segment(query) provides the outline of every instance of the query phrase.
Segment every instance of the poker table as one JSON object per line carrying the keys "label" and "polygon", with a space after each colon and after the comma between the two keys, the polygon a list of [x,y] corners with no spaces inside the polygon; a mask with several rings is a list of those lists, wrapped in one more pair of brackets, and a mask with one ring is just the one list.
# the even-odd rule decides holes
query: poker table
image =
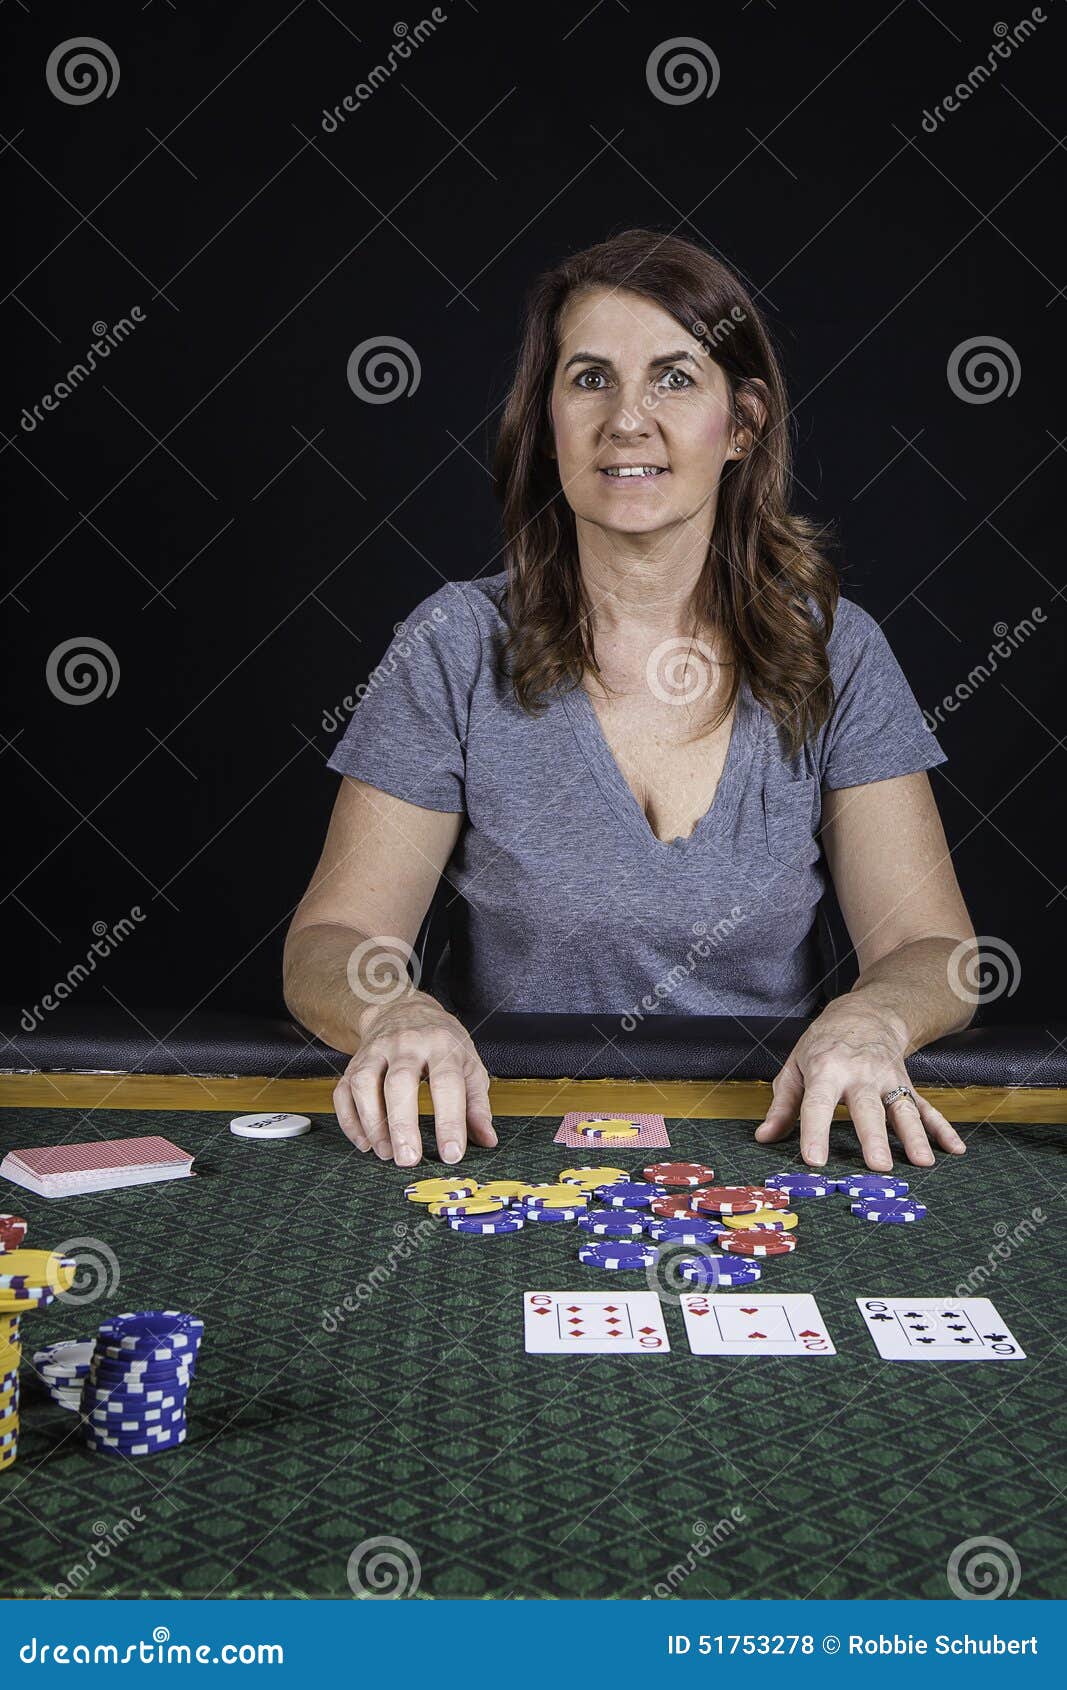
{"label": "poker table", "polygon": [[[345,1059],[289,1024],[145,1014],[134,1025],[100,1010],[28,1035],[12,1030],[0,1088],[2,1149],[159,1132],[195,1155],[195,1178],[50,1202],[4,1182],[0,1207],[26,1216],[30,1245],[65,1245],[84,1264],[77,1294],[25,1320],[20,1457],[0,1478],[1,1596],[349,1597],[375,1538],[417,1598],[940,1598],[950,1594],[945,1567],[959,1546],[994,1537],[1018,1560],[1017,1598],[1067,1597],[1067,1548],[1062,1530],[1065,1270],[1060,1217],[1067,1090],[1063,1027],[970,1029],[908,1058],[912,1080],[959,1124],[969,1153],[907,1174],[929,1213],[921,1224],[887,1228],[853,1219],[844,1200],[808,1200],[801,1212],[796,1254],[765,1263],[761,1290],[812,1291],[838,1351],[837,1356],[695,1358],[688,1349],[679,1307],[666,1303],[669,1355],[526,1356],[521,1299],[528,1289],[603,1290],[609,1275],[579,1265],[574,1226],[529,1227],[513,1237],[461,1237],[404,1199],[411,1173],[357,1153],[335,1126],[328,1095]],[[471,1151],[462,1168],[476,1178],[550,1179],[577,1157],[551,1138],[566,1109],[665,1114],[674,1158],[708,1161],[728,1184],[796,1166],[796,1140],[768,1149],[751,1137],[799,1024],[663,1018],[628,1040],[611,1018],[499,1016],[476,1037],[492,1075],[499,1148]],[[29,1365],[34,1349],[61,1338],[91,1337],[104,1315],[144,1306],[184,1309],[207,1323],[182,1449],[135,1462],[92,1454],[79,1440],[76,1417],[52,1405]],[[881,1295],[990,1296],[1027,1353],[1024,1361],[953,1365],[882,1362],[858,1314],[857,1297]],[[257,1143],[229,1134],[234,1113],[297,1108],[314,1120],[306,1137]],[[833,1125],[830,1171],[861,1167],[845,1118]],[[662,1155],[603,1146],[579,1160],[635,1168]],[[439,1174],[428,1115],[423,1175]],[[621,1289],[645,1290],[644,1275],[611,1276]]]}

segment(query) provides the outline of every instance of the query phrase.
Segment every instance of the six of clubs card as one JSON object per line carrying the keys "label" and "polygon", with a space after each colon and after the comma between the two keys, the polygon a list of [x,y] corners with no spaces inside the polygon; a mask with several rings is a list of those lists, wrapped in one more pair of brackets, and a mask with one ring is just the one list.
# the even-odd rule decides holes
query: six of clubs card
{"label": "six of clubs card", "polygon": [[858,1306],[883,1359],[911,1361],[936,1360],[986,1361],[1024,1359],[1026,1355],[988,1299],[981,1298],[947,1299],[890,1297],[857,1299]]}

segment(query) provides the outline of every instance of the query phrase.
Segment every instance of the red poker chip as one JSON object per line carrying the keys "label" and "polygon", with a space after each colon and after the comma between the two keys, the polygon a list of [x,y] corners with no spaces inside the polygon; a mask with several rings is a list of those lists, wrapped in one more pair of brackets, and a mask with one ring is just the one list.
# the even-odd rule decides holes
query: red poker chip
{"label": "red poker chip", "polygon": [[756,1199],[761,1207],[769,1209],[786,1209],[789,1205],[789,1197],[787,1192],[755,1185],[744,1187],[750,1196]]}
{"label": "red poker chip", "polygon": [[749,1193],[749,1188],[740,1186],[702,1188],[691,1196],[693,1204],[701,1214],[739,1214],[754,1213],[763,1205]]}
{"label": "red poker chip", "polygon": [[5,1253],[19,1248],[26,1236],[28,1229],[28,1223],[20,1216],[5,1213],[0,1215],[0,1253]]}
{"label": "red poker chip", "polygon": [[662,1218],[673,1218],[694,1219],[703,1218],[690,1204],[690,1195],[664,1196],[651,1199],[649,1206],[651,1212]]}
{"label": "red poker chip", "polygon": [[714,1169],[704,1164],[681,1162],[674,1163],[657,1163],[644,1168],[643,1172],[645,1180],[665,1187],[688,1188],[709,1185],[714,1177]]}
{"label": "red poker chip", "polygon": [[796,1247],[796,1241],[790,1233],[738,1230],[718,1240],[719,1247],[722,1251],[743,1256],[777,1256],[791,1253]]}

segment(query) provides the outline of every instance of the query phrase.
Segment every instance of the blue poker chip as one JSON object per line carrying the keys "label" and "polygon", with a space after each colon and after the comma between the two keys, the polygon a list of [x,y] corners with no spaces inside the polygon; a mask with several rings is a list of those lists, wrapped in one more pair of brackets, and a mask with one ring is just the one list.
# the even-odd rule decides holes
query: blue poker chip
{"label": "blue poker chip", "polygon": [[150,1430],[160,1433],[168,1433],[186,1423],[184,1408],[164,1412],[156,1418],[111,1414],[104,1411],[96,1411],[83,1418],[83,1422],[92,1435],[101,1435],[123,1437]]}
{"label": "blue poker chip", "polygon": [[165,1439],[141,1436],[125,1440],[117,1440],[97,1437],[87,1432],[84,1445],[92,1452],[105,1454],[120,1458],[138,1458],[165,1452],[180,1447],[186,1440],[187,1428],[183,1426]]}
{"label": "blue poker chip", "polygon": [[580,1229],[596,1236],[616,1239],[639,1238],[643,1235],[648,1219],[635,1210],[613,1209],[588,1211],[579,1215],[578,1224]]}
{"label": "blue poker chip", "polygon": [[654,1198],[661,1198],[664,1194],[663,1188],[652,1183],[634,1182],[617,1182],[596,1188],[596,1195],[611,1208],[638,1208],[647,1207]]}
{"label": "blue poker chip", "polygon": [[522,1209],[522,1215],[527,1221],[541,1223],[566,1223],[577,1219],[585,1212],[579,1209],[540,1205],[531,1205]]}
{"label": "blue poker chip", "polygon": [[103,1321],[98,1329],[97,1349],[132,1359],[149,1359],[166,1360],[179,1353],[198,1350],[204,1331],[204,1322],[200,1318],[179,1310],[148,1310],[120,1314]]}
{"label": "blue poker chip", "polygon": [[706,1288],[743,1286],[755,1283],[761,1276],[761,1269],[754,1261],[740,1257],[728,1258],[716,1256],[699,1256],[680,1260],[675,1264],[678,1274],[690,1284]]}
{"label": "blue poker chip", "polygon": [[642,1271],[656,1262],[657,1252],[653,1247],[635,1245],[622,1241],[590,1241],[579,1246],[578,1258],[584,1265],[618,1271]]}
{"label": "blue poker chip", "polygon": [[910,1198],[899,1199],[889,1198],[869,1198],[850,1203],[851,1213],[865,1220],[883,1222],[909,1223],[925,1218],[927,1210],[925,1205]]}
{"label": "blue poker chip", "polygon": [[813,1171],[803,1173],[784,1173],[770,1176],[761,1182],[767,1189],[784,1191],[789,1197],[812,1198],[829,1195],[836,1187],[836,1181],[817,1174]]}
{"label": "blue poker chip", "polygon": [[677,1242],[694,1244],[711,1243],[723,1236],[728,1236],[730,1229],[713,1221],[700,1218],[688,1219],[676,1217],[658,1219],[648,1224],[647,1231],[650,1238],[659,1243]]}
{"label": "blue poker chip", "polygon": [[514,1234],[523,1229],[526,1223],[525,1216],[506,1210],[497,1215],[478,1215],[450,1217],[448,1221],[449,1230],[471,1236],[490,1236]]}
{"label": "blue poker chip", "polygon": [[909,1184],[906,1180],[884,1175],[852,1176],[835,1182],[837,1189],[855,1199],[872,1198],[903,1198],[909,1195]]}

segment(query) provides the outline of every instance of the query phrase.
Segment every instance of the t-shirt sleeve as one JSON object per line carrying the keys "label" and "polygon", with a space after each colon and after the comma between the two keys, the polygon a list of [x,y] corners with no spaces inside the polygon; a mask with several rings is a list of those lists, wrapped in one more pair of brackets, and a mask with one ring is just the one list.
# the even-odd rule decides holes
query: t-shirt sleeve
{"label": "t-shirt sleeve", "polygon": [[948,760],[946,754],[928,726],[911,687],[878,622],[856,603],[841,599],[828,647],[836,704],[821,734],[820,768],[823,787],[833,789],[876,781],[932,768]]}
{"label": "t-shirt sleeve", "polygon": [[424,808],[454,813],[464,813],[466,746],[471,696],[481,661],[481,639],[478,621],[460,585],[450,583],[422,601],[405,619],[385,655],[358,691],[359,701],[344,732],[328,761],[329,768]]}

